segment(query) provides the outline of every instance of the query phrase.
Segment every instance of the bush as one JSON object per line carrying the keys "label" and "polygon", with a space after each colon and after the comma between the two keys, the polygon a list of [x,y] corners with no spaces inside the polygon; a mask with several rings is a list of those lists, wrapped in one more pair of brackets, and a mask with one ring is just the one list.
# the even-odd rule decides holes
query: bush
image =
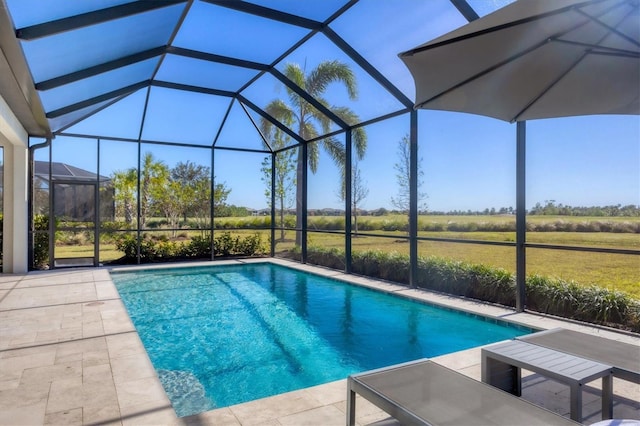
{"label": "bush", "polygon": [[442,222],[426,222],[428,223],[419,222],[419,231],[432,232],[441,232],[446,230],[446,224]]}
{"label": "bush", "polygon": [[43,232],[34,232],[33,239],[33,267],[37,269],[44,269],[49,264],[49,236],[47,232],[49,228],[49,217],[41,214],[36,214],[33,219],[35,231],[45,231]]}
{"label": "bush", "polygon": [[315,230],[345,230],[345,217],[329,217],[323,216],[309,221],[309,228]]}
{"label": "bush", "polygon": [[136,259],[137,255],[137,239],[134,235],[127,234],[116,237],[115,243],[117,250],[118,250],[124,253],[124,258],[131,259]]}
{"label": "bush", "polygon": [[[163,235],[155,235],[151,236],[147,234],[143,234],[140,243],[140,259],[143,261],[156,261],[162,259],[172,259],[180,254],[182,246],[175,242],[169,241],[167,237]],[[126,234],[116,238],[116,248],[124,253],[124,259],[130,262],[136,260],[137,256],[137,235]]]}
{"label": "bush", "polygon": [[474,222],[466,222],[460,223],[454,222],[450,222],[447,226],[448,231],[459,232],[474,232],[478,231],[478,224]]}
{"label": "bush", "polygon": [[640,331],[640,303],[622,292],[614,291],[595,286],[583,286],[574,282],[534,275],[527,278],[527,307],[536,311],[583,321],[612,326],[622,325],[636,332]]}
{"label": "bush", "polygon": [[[336,248],[316,248],[318,249],[308,250],[307,263],[329,267],[335,269],[344,269],[345,265],[344,260],[344,252]],[[298,248],[295,252],[299,253]]]}
{"label": "bush", "polygon": [[[172,241],[165,234],[156,234],[152,235],[144,234],[140,242],[140,260],[148,262],[167,260],[175,260],[179,258],[211,258],[211,244],[210,235],[196,236],[184,244]],[[238,255],[253,256],[262,254],[266,251],[259,233],[245,237],[233,236],[227,231],[214,238],[213,244],[215,255]],[[137,236],[130,234],[119,236],[116,241],[116,248],[124,253],[121,261],[132,263],[137,260]]]}
{"label": "bush", "polygon": [[229,232],[224,232],[219,236],[214,239],[214,254],[226,256],[231,254],[234,250],[237,245],[238,237],[234,239]]}
{"label": "bush", "polygon": [[188,243],[183,246],[182,255],[187,257],[202,258],[210,258],[211,254],[211,238],[209,234],[202,236],[194,236]]}
{"label": "bush", "polygon": [[87,231],[59,231],[56,236],[57,243],[71,246],[76,245],[93,244],[93,239],[91,234]]}
{"label": "bush", "polygon": [[358,227],[359,231],[374,231],[379,229],[379,226],[373,221],[369,220],[365,220],[359,219],[358,223]]}
{"label": "bush", "polygon": [[403,231],[407,232],[408,230],[408,221],[404,220],[403,221],[397,220],[389,220],[385,219],[384,221],[383,219],[381,226],[381,230],[386,231]]}
{"label": "bush", "polygon": [[260,234],[256,233],[256,234],[243,238],[238,238],[236,242],[235,252],[239,254],[249,256],[253,256],[257,254],[264,254],[265,250],[262,242]]}

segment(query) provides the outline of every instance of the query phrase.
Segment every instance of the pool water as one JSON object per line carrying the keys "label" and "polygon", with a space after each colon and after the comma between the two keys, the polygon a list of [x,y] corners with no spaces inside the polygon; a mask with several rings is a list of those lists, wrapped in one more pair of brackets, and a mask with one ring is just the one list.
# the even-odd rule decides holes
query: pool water
{"label": "pool water", "polygon": [[350,374],[425,357],[432,357],[498,341],[529,333],[529,329],[452,310],[437,307],[269,263],[242,265],[160,269],[112,273],[113,280],[178,416],[184,416],[345,378]]}

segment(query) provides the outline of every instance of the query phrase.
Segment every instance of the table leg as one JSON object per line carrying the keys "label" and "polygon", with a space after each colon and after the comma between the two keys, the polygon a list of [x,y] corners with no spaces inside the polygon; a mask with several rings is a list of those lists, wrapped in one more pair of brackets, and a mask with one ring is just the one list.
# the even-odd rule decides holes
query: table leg
{"label": "table leg", "polygon": [[485,353],[482,353],[481,372],[481,381],[489,384],[517,396],[521,396],[521,391],[522,387],[521,382],[521,368],[509,364],[492,358]]}
{"label": "table leg", "polygon": [[612,399],[613,387],[613,378],[611,374],[602,377],[602,419],[613,419],[613,403]]}
{"label": "table leg", "polygon": [[570,417],[571,419],[580,423],[582,422],[582,387],[580,383],[570,384]]}
{"label": "table leg", "polygon": [[347,426],[355,426],[355,420],[356,398],[356,393],[352,390],[349,382],[348,381],[347,390],[347,411],[346,415],[347,417],[346,421]]}

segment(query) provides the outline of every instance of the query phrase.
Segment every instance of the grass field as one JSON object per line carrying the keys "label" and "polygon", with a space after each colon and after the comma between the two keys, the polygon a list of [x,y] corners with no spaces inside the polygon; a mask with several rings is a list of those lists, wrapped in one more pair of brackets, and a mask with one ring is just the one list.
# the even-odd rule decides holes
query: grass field
{"label": "grass field", "polygon": [[[527,274],[538,274],[570,280],[586,285],[593,284],[625,292],[640,300],[640,256],[560,250],[527,248]],[[419,256],[438,256],[503,268],[515,273],[515,248],[480,244],[427,241],[419,241]],[[632,233],[588,232],[527,232],[527,242],[571,246],[631,249],[640,250],[640,235]],[[404,237],[407,233],[400,231],[369,231],[376,234],[388,235],[389,238],[366,236],[362,233],[351,241],[353,250],[375,250],[392,251],[408,254],[409,246]],[[515,241],[515,232],[420,232],[419,236],[428,237],[486,241]],[[489,222],[500,223],[516,220],[511,216],[421,216],[420,221],[469,223]],[[583,223],[588,221],[639,222],[640,218],[596,218],[548,216],[531,216],[527,220],[538,224],[559,221],[574,221]],[[309,246],[344,248],[344,237],[339,234],[309,232]],[[56,246],[56,257],[93,256],[93,245]],[[109,261],[123,256],[112,244],[100,244],[100,262]],[[286,231],[286,242],[278,242],[276,252],[293,249],[294,231]],[[375,221],[406,220],[404,216],[368,217],[358,219]],[[236,223],[240,220],[255,220],[250,217],[245,219],[227,218]],[[269,231],[262,231],[264,241],[268,241]],[[237,233],[248,234],[255,232],[247,229]],[[313,216],[308,219],[312,221],[322,217]]]}
{"label": "grass field", "polygon": [[[624,291],[640,299],[640,256],[559,250],[527,248],[527,274],[537,274],[571,280],[584,284],[596,284],[603,287]],[[449,242],[419,241],[418,246],[419,256],[436,256],[499,267],[514,273],[516,268],[515,247],[494,246],[479,244],[466,244]],[[360,236],[352,240],[353,250],[374,250],[393,251],[408,255],[409,243],[396,239]],[[310,237],[310,245],[325,247],[343,248],[344,244],[339,236],[330,234],[312,233]]]}

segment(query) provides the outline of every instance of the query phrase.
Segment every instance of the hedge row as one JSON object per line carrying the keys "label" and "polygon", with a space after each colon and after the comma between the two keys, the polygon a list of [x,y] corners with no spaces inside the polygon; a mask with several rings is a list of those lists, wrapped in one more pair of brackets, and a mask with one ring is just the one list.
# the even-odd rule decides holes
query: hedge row
{"label": "hedge row", "polygon": [[[640,332],[640,302],[621,292],[606,289],[596,286],[586,286],[570,281],[534,275],[526,278],[526,307],[530,310],[591,323],[615,327]],[[515,276],[503,269],[430,256],[418,258],[418,273],[416,286],[422,288],[499,304],[515,308],[516,292]],[[352,269],[354,273],[404,284],[409,283],[409,256],[400,254],[373,250],[369,251],[354,252],[352,256]],[[307,262],[338,269],[344,269],[344,252],[339,249],[329,249],[309,247]]]}
{"label": "hedge row", "polygon": [[[140,242],[140,258],[144,261],[152,261],[173,260],[177,258],[209,258],[211,254],[211,243],[210,236],[196,236],[184,243],[169,240],[166,236],[151,236],[145,233]],[[214,255],[219,256],[238,255],[251,256],[264,254],[266,250],[259,233],[245,237],[237,236],[232,236],[229,232],[225,232],[214,238],[213,243]],[[117,239],[116,248],[125,254],[118,262],[133,262],[137,260],[137,238],[132,235],[123,235]]]}

